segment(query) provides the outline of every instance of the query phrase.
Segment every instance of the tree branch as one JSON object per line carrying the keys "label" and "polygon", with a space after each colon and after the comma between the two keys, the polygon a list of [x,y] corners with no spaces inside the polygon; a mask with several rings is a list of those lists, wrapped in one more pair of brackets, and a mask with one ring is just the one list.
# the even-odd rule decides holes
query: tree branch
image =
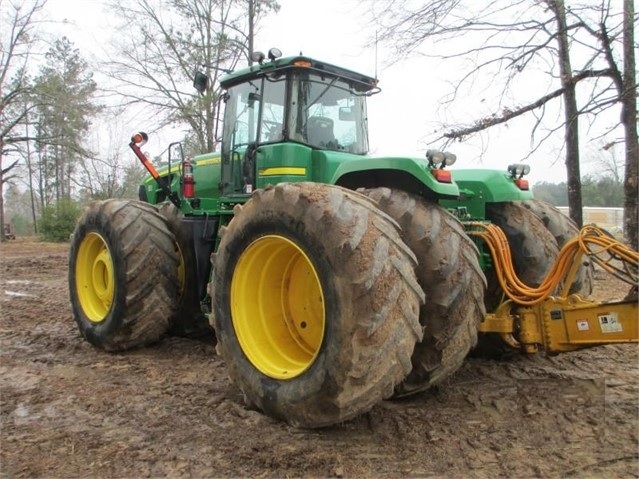
{"label": "tree branch", "polygon": [[[565,92],[566,88],[562,87],[542,97],[534,102],[519,108],[513,110],[507,107],[503,109],[500,115],[494,115],[480,120],[470,127],[450,130],[442,135],[442,137],[451,140],[461,140],[467,136],[497,125],[505,123],[514,118],[536,109],[544,105],[551,100],[560,96]],[[586,78],[601,77],[611,77],[614,73],[608,68],[603,70],[587,70],[574,74],[570,82],[573,85]]]}

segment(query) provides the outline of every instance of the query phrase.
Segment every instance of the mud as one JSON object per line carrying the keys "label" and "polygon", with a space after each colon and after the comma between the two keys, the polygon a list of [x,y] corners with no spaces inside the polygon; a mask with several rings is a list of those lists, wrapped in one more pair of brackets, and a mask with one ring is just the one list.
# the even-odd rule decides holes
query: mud
{"label": "mud", "polygon": [[[155,346],[123,354],[103,353],[82,340],[72,320],[67,289],[67,246],[19,240],[0,245],[0,477],[504,477],[639,477],[638,441],[639,357],[637,345],[613,345],[556,356],[513,357],[507,360],[468,359],[462,369],[439,388],[407,400],[382,402],[367,414],[340,425],[320,430],[298,430],[244,407],[241,395],[228,380],[223,362],[216,356],[212,342],[168,337]],[[595,287],[595,298],[617,299],[625,296],[626,286],[598,274]]]}

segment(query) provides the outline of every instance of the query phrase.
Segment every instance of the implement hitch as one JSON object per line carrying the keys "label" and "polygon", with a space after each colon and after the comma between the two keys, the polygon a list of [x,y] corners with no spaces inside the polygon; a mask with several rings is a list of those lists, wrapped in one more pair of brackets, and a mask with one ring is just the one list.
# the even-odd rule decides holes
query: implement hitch
{"label": "implement hitch", "polygon": [[[477,222],[473,222],[469,233],[482,239],[490,249],[497,276],[508,299],[498,306],[495,312],[488,314],[478,328],[480,333],[496,333],[511,348],[527,353],[535,353],[541,350],[550,353],[566,352],[604,344],[639,342],[639,326],[637,296],[639,254],[613,238],[602,230],[592,225],[584,227],[577,237],[566,243],[541,285],[535,288],[525,284],[516,276],[505,235],[497,226]],[[599,302],[587,299],[577,294],[567,295],[584,255],[600,268],[632,286],[634,291],[626,300],[613,302]],[[560,290],[560,296],[552,296],[553,291]]]}
{"label": "implement hitch", "polygon": [[498,333],[503,341],[511,347],[526,353],[535,353],[541,350],[550,353],[567,352],[594,346],[616,343],[639,342],[638,307],[636,299],[616,302],[598,302],[584,299],[578,295],[572,295],[566,298],[550,297],[533,306],[519,306],[510,301],[501,304],[495,313],[487,315],[484,321],[479,327],[480,333]]}

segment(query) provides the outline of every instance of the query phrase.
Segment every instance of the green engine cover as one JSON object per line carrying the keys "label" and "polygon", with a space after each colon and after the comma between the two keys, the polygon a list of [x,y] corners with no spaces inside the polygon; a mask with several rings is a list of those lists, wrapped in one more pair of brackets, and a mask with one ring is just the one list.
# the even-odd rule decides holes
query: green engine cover
{"label": "green engine cover", "polygon": [[[463,219],[484,220],[486,216],[485,212],[487,203],[524,200],[533,198],[532,192],[528,189],[527,182],[518,182],[506,171],[483,169],[462,169],[453,171],[453,178],[460,190],[460,198],[453,200],[447,199],[440,201],[445,208],[457,210],[458,216]],[[460,214],[460,211],[466,212]]]}

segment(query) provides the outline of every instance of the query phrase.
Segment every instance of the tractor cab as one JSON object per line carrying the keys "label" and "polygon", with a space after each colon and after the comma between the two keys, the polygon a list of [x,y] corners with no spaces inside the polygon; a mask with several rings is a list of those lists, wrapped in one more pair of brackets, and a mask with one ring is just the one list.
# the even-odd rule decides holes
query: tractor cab
{"label": "tractor cab", "polygon": [[348,153],[354,155],[365,155],[368,151],[366,96],[379,92],[376,79],[303,56],[279,58],[279,51],[272,49],[269,53],[269,61],[264,61],[264,55],[258,52],[253,56],[257,64],[224,77],[220,84],[226,91],[224,96],[225,106],[222,148],[221,194],[227,196],[247,194],[273,180],[282,181],[299,181],[310,178],[311,166],[309,162],[314,151],[319,150]]}

